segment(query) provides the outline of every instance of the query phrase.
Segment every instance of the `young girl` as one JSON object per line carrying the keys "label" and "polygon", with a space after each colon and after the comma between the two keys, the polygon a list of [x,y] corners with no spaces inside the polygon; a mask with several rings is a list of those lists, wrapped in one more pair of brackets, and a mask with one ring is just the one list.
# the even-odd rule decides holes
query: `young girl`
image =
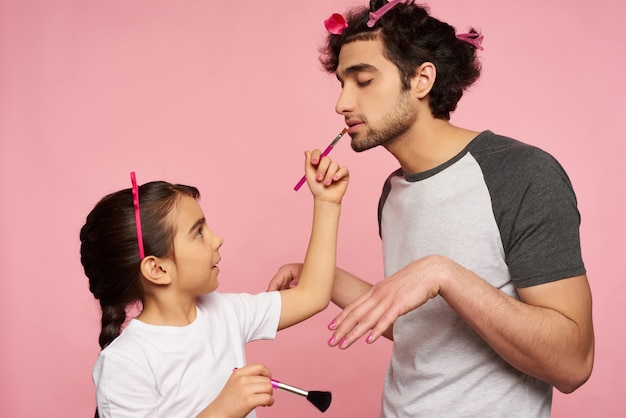
{"label": "young girl", "polygon": [[[93,369],[97,403],[96,416],[107,417],[216,417],[255,417],[254,408],[274,404],[269,370],[261,364],[245,365],[244,343],[258,339],[273,339],[276,331],[298,323],[324,309],[329,303],[335,267],[337,232],[341,201],[348,184],[349,171],[316,151],[305,153],[305,175],[314,199],[313,226],[299,286],[292,289],[257,294],[222,294],[217,292],[220,255],[221,237],[210,230],[198,202],[200,192],[194,187],[158,182],[147,183],[138,188],[132,172],[133,188],[119,191],[106,196],[93,208],[81,230],[81,260],[94,297],[99,300],[102,310],[102,327],[99,342],[102,349]],[[141,301],[141,313],[120,333],[129,306]]]}

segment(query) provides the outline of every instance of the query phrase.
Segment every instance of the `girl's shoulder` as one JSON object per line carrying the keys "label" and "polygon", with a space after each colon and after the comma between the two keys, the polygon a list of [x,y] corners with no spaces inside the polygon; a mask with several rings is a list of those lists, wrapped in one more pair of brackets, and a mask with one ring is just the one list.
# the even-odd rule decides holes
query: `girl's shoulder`
{"label": "girl's shoulder", "polygon": [[253,307],[273,305],[280,302],[280,294],[276,291],[270,292],[261,292],[257,294],[243,293],[224,293],[214,292],[198,297],[198,309],[205,311],[209,310],[232,309],[236,311],[247,310]]}

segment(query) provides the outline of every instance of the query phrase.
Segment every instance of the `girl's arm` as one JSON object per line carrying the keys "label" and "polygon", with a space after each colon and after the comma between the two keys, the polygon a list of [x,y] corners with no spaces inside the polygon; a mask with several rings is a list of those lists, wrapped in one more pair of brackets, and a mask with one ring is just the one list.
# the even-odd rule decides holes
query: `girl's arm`
{"label": "girl's arm", "polygon": [[338,226],[342,199],[347,187],[349,176],[348,170],[331,161],[327,156],[320,158],[320,150],[305,153],[305,172],[308,185],[314,198],[313,223],[308,247],[297,287],[280,291],[282,304],[281,312],[278,329],[282,329],[300,322],[314,315],[327,307],[330,301],[335,271]]}

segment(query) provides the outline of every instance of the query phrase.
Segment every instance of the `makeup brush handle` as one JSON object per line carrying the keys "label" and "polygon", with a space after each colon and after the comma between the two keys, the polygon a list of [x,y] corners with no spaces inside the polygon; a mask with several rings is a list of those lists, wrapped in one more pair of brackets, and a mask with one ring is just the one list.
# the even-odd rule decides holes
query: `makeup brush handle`
{"label": "makeup brush handle", "polygon": [[304,390],[298,388],[275,380],[271,380],[272,384],[274,388],[278,388],[286,391],[306,397],[308,394],[308,392]]}
{"label": "makeup brush handle", "polygon": [[[293,189],[296,191],[298,191],[305,182],[306,180],[306,176],[303,176]],[[332,145],[329,145],[322,153],[320,157],[320,158],[329,154],[333,147]]]}

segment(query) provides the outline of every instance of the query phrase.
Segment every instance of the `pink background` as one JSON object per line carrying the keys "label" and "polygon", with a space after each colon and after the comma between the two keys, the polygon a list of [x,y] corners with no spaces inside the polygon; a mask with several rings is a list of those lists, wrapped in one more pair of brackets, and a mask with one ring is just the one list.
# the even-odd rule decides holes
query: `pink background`
{"label": "pink background", "polygon": [[[302,153],[305,148],[324,147],[343,127],[342,119],[333,112],[340,85],[320,69],[317,58],[325,18],[351,4],[366,4],[367,0],[255,1],[166,1],[0,0],[0,257],[3,277],[0,281],[0,417],[91,417],[95,406],[90,370],[98,352],[99,314],[80,266],[78,232],[90,208],[106,193],[130,186],[128,173],[136,169],[140,183],[160,179],[199,186],[211,228],[225,237],[221,266],[221,291],[260,292],[281,263],[302,260],[310,228],[311,200],[307,190],[291,190],[302,174]],[[503,2],[499,0],[431,1],[431,12],[465,32],[472,24],[484,32],[483,76],[453,114],[453,123],[477,130],[490,129],[539,146],[554,154],[569,172],[579,199],[583,252],[593,292],[597,344],[595,370],[588,383],[572,395],[555,394],[553,417],[626,416],[623,375],[626,367],[624,337],[625,275],[624,166],[626,131],[623,118],[626,5],[619,0]],[[383,340],[371,346],[361,343],[344,352],[325,346],[330,335],[325,326],[338,311],[333,305],[315,318],[279,334],[276,341],[252,343],[247,360],[265,362],[279,380],[310,390],[331,390],[335,398],[325,417],[371,417],[377,414],[383,377],[391,345]],[[382,148],[356,156],[343,139],[332,156],[351,169],[352,179],[343,210],[339,244],[339,265],[373,282],[383,277],[376,221],[377,194],[387,174],[398,165]],[[277,391],[275,407],[258,410],[259,417],[316,417],[321,414],[303,398]]]}

